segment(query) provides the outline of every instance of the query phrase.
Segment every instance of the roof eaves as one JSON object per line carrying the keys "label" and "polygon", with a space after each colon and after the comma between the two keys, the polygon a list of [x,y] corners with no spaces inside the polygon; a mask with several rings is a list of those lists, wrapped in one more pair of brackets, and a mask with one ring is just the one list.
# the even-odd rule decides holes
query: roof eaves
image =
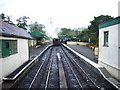
{"label": "roof eaves", "polygon": [[117,17],[111,20],[104,22],[100,24],[99,25],[99,29],[100,29],[114,25],[115,25],[120,23],[120,16],[118,17]]}
{"label": "roof eaves", "polygon": [[29,39],[34,40],[36,38],[30,37],[32,38],[21,36],[19,36],[11,34],[1,33],[0,36],[9,37],[16,38]]}

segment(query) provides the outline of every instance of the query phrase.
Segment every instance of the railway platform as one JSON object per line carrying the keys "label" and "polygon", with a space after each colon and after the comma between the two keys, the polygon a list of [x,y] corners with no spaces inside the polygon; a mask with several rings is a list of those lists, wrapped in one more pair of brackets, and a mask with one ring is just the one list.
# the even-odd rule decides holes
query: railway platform
{"label": "railway platform", "polygon": [[[28,61],[27,61],[13,72],[4,78],[3,80],[7,81],[7,82],[3,82],[2,87],[3,88],[11,88],[14,84],[15,83],[21,78],[23,78],[19,75],[24,72],[27,73],[26,71],[29,70],[26,68],[34,66],[32,65],[31,65],[35,60],[36,57],[46,49],[44,48],[47,48],[49,44],[45,44],[47,45],[41,45],[43,46],[38,45],[40,46],[35,46],[30,48],[30,57]],[[8,82],[9,80],[12,81],[14,82],[9,83],[11,82]],[[19,76],[20,76],[20,78],[16,78]]]}
{"label": "railway platform", "polygon": [[[5,84],[7,85],[4,87],[11,88],[17,89],[20,88],[26,88],[30,89],[34,88],[38,89],[39,88],[49,89],[56,88],[89,88],[93,90],[96,89],[112,88],[114,89],[113,85],[112,85],[103,78],[103,76],[102,76],[97,73],[102,67],[86,58],[84,56],[80,55],[72,49],[67,46],[63,44],[63,46],[50,46],[52,45],[46,46],[35,48],[31,48],[32,53],[31,54],[31,58],[30,58],[34,63],[34,65],[30,65],[30,68],[25,70],[25,71],[17,80],[13,81],[12,82],[11,87],[10,86],[10,82],[8,82],[4,83],[3,87],[3,89]],[[101,71],[105,72],[106,71],[102,69]],[[41,53],[44,52],[43,54]],[[90,68],[92,69],[87,69]],[[13,84],[15,85],[12,85]],[[8,86],[9,84],[9,87]]]}
{"label": "railway platform", "polygon": [[[113,86],[120,90],[120,82],[116,79],[102,66],[97,63],[96,62],[94,58],[95,58],[95,54],[94,56],[92,49],[91,51],[88,47],[84,46],[76,45],[65,45],[64,43],[64,46],[74,53],[76,55],[80,57],[81,59],[82,57],[82,61],[86,63],[87,67],[88,66],[98,74],[103,76],[102,77],[112,84]],[[91,55],[91,59],[90,57]],[[88,50],[85,50],[86,49]]]}
{"label": "railway platform", "polygon": [[43,45],[39,46],[41,45],[37,46],[35,46],[30,48],[30,60],[31,60],[37,56],[38,54],[39,56],[39,52],[40,53],[50,44],[47,44]]}
{"label": "railway platform", "polygon": [[71,44],[67,44],[67,46],[71,48],[77,52],[88,58],[92,61],[96,63],[98,62],[98,61],[94,54],[94,51],[85,45],[79,45]]}

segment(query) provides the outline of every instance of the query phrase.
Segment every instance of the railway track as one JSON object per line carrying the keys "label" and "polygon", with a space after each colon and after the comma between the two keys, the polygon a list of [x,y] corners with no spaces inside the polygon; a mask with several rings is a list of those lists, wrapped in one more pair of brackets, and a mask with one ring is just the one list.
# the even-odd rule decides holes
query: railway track
{"label": "railway track", "polygon": [[[67,51],[66,53],[66,50],[62,47],[61,53],[64,58],[63,62],[64,66],[65,69],[66,67],[66,72],[68,69],[68,72],[66,73],[66,77],[70,77],[72,79],[68,79],[68,85],[71,89],[72,87],[79,88],[84,88],[82,89],[86,88],[93,89],[97,89],[101,88],[97,86],[89,77],[85,72],[79,65],[72,57]],[[76,84],[74,86],[73,82],[73,80]],[[72,81],[69,81],[70,80]]]}
{"label": "railway track", "polygon": [[51,47],[51,49],[50,47],[48,51],[47,49],[47,52],[38,60],[36,65],[32,68],[25,78],[24,78],[13,87],[14,88],[28,88],[30,90],[33,88],[45,88],[43,89],[52,88],[59,88],[59,80],[58,71],[58,67],[57,63],[58,65],[56,58],[56,48]]}
{"label": "railway track", "polygon": [[45,89],[49,89],[58,88],[56,89],[64,88],[69,89],[73,88],[80,89],[85,89],[87,88],[91,90],[94,89],[100,89],[101,87],[92,79],[89,76],[81,67],[76,61],[72,55],[71,55],[69,51],[67,51],[64,47],[60,46],[52,46],[40,57],[34,66],[27,74],[27,75],[20,80],[15,84],[13,88],[15,89],[20,88],[28,88],[26,89],[30,90],[34,88],[41,89],[41,88],[47,90]]}

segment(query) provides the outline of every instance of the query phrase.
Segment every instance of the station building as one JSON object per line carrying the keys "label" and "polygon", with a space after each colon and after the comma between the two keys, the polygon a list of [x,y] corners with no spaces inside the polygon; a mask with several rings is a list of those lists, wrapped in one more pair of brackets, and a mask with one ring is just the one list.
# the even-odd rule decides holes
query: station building
{"label": "station building", "polygon": [[120,80],[120,17],[116,17],[118,18],[114,18],[114,19],[103,23],[99,25],[99,54],[98,63],[106,68],[111,75],[117,79]]}
{"label": "station building", "polygon": [[2,83],[2,79],[11,73],[24,63],[28,60],[29,60],[29,40],[33,39],[33,37],[26,31],[28,30],[25,30],[14,25],[9,24],[0,20],[0,83]]}

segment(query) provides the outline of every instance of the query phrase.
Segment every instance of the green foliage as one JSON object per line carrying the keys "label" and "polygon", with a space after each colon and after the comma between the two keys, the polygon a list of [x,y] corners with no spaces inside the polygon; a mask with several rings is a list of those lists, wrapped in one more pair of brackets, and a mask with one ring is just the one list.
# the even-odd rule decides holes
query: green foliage
{"label": "green foliage", "polygon": [[62,36],[67,35],[68,35],[68,34],[71,30],[72,29],[62,28],[61,27],[60,33],[59,31],[58,35],[64,35]]}
{"label": "green foliage", "polygon": [[[26,29],[27,29],[28,25],[27,24],[29,17],[25,16],[24,16],[22,17],[21,17],[16,20],[17,22],[17,24],[16,25],[21,28]],[[34,23],[29,25],[31,32],[35,30],[37,30],[44,33],[46,32],[43,30],[45,27],[43,24],[40,24],[37,22]],[[7,15],[6,16],[3,12],[1,15],[0,13],[0,20],[1,20],[10,24],[15,25],[11,19],[11,17]]]}
{"label": "green foliage", "polygon": [[91,25],[89,26],[88,27],[89,31],[90,29],[89,35],[90,33],[90,42],[91,44],[95,44],[98,45],[99,37],[99,24],[112,19],[114,18],[108,15],[101,15],[97,17],[94,17],[94,20],[90,21]]}
{"label": "green foliage", "polygon": [[65,28],[61,28],[59,34],[58,32],[58,37],[62,39],[67,35],[68,35],[68,34],[70,31],[70,29]]}
{"label": "green foliage", "polygon": [[13,24],[14,25],[13,21],[11,20],[10,16],[8,16],[3,13],[1,15],[0,13],[0,18],[1,20],[10,24]]}
{"label": "green foliage", "polygon": [[3,13],[1,14],[0,15],[0,19],[4,21],[5,19],[6,18],[4,13]]}
{"label": "green foliage", "polygon": [[99,37],[99,24],[109,20],[113,19],[113,17],[106,15],[101,15],[97,17],[94,17],[94,20],[90,21],[91,25],[87,27],[89,28],[87,29],[85,29],[82,31],[81,32],[78,36],[79,37],[81,41],[88,42],[92,45],[97,45],[98,47]]}
{"label": "green foliage", "polygon": [[101,15],[97,17],[94,17],[94,20],[90,21],[91,25],[87,27],[89,28],[87,29],[85,29],[81,31],[75,31],[70,29],[64,28],[61,29],[60,33],[58,33],[59,38],[60,36],[63,37],[67,37],[65,36],[72,38],[74,37],[75,38],[80,40],[84,42],[88,42],[92,45],[97,45],[98,47],[99,39],[99,24],[112,19],[114,18],[108,15]]}
{"label": "green foliage", "polygon": [[79,39],[77,38],[80,33],[80,31],[76,31],[66,28],[61,28],[60,33],[59,31],[58,36],[60,39],[67,40],[71,40],[75,41]]}
{"label": "green foliage", "polygon": [[30,27],[30,31],[32,32],[36,30],[40,31],[41,32],[45,32],[43,29],[46,27],[42,24],[40,24],[37,22],[34,23],[29,25]]}
{"label": "green foliage", "polygon": [[83,42],[88,42],[89,40],[89,34],[90,30],[88,29],[84,29],[84,30],[80,32],[80,33],[77,37]]}
{"label": "green foliage", "polygon": [[29,17],[24,16],[22,17],[21,17],[15,21],[17,21],[17,26],[21,28],[26,29],[27,25],[28,27],[27,23],[27,19],[29,19]]}

